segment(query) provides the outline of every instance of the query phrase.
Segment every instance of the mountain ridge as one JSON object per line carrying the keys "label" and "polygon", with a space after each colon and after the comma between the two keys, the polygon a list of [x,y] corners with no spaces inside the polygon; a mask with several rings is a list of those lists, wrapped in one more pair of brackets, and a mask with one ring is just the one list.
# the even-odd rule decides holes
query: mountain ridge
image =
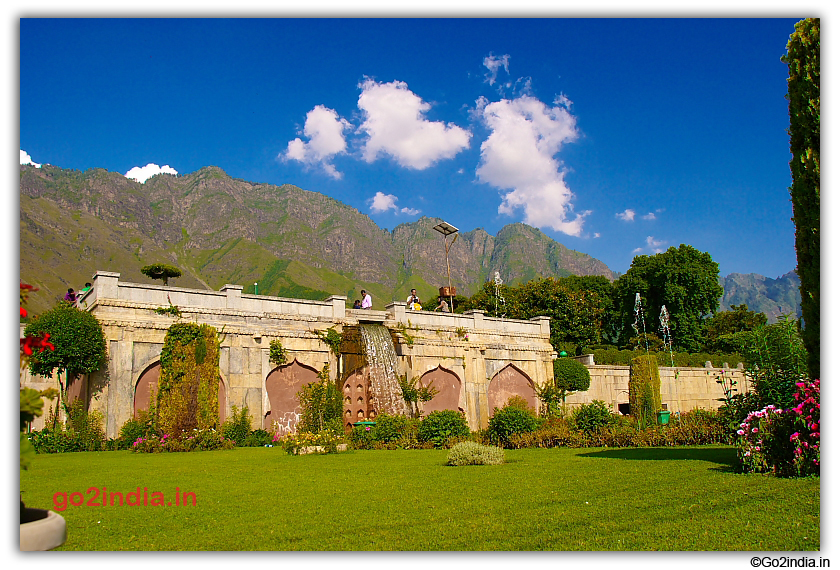
{"label": "mountain ridge", "polygon": [[[68,287],[78,288],[98,270],[117,271],[125,281],[149,282],[139,271],[143,265],[160,261],[176,265],[185,270],[177,286],[219,289],[226,283],[238,284],[251,292],[256,281],[259,293],[290,297],[323,298],[331,294],[344,294],[351,303],[362,287],[373,294],[377,308],[394,299],[403,300],[413,286],[424,300],[437,295],[437,288],[448,283],[442,236],[431,229],[441,219],[427,216],[398,225],[391,231],[379,227],[368,215],[326,195],[287,184],[254,183],[231,177],[217,166],[207,166],[188,174],[159,174],[141,183],[101,168],[80,171],[52,166],[20,165],[20,278],[43,289],[31,297],[30,306],[37,313],[62,298]],[[568,248],[532,226],[512,222],[491,236],[483,227],[459,232],[450,250],[452,282],[460,294],[470,295],[498,271],[503,282],[514,285],[539,276],[601,275],[613,281],[620,275],[589,255]],[[772,323],[784,312],[800,314],[798,279],[793,271],[775,280],[755,274],[731,274],[719,279],[725,291],[720,303],[721,311],[743,302],[753,310],[765,312]]]}

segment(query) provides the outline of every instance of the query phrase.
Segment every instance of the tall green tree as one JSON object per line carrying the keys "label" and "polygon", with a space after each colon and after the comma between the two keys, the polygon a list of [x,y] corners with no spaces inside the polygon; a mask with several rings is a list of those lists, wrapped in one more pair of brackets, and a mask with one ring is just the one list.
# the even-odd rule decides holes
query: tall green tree
{"label": "tall green tree", "polygon": [[804,322],[803,340],[808,354],[808,371],[812,378],[820,378],[820,19],[808,18],[797,23],[787,46],[787,54],[781,59],[789,66],[788,91],[790,126],[789,131],[790,137],[792,186],[790,188],[796,232],[795,243],[797,254],[797,273],[800,278],[801,305]]}
{"label": "tall green tree", "polygon": [[[550,342],[559,353],[563,349],[563,345],[570,343],[579,348],[599,342],[603,309],[603,302],[599,294],[594,288],[584,289],[573,289],[566,285],[562,279],[546,278],[537,278],[515,287],[501,286],[500,291],[505,300],[505,317],[517,319],[529,319],[536,316],[550,316]],[[497,303],[494,284],[487,282],[481,290],[468,300],[465,308],[485,310],[488,315],[495,315]]]}
{"label": "tall green tree", "polygon": [[701,349],[703,342],[703,317],[714,313],[724,290],[718,282],[719,266],[712,259],[709,253],[701,252],[691,246],[683,244],[679,248],[671,247],[665,252],[651,256],[636,256],[629,269],[617,282],[617,297],[622,323],[620,342],[625,343],[636,334],[632,327],[636,318],[634,307],[636,293],[640,294],[644,324],[639,323],[639,333],[657,333],[660,327],[659,319],[661,307],[665,305],[670,316],[670,329],[674,344],[683,350],[695,352]]}

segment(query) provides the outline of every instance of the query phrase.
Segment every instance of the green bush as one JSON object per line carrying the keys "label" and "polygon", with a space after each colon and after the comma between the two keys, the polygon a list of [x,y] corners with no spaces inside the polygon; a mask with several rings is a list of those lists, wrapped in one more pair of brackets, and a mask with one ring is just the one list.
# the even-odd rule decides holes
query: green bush
{"label": "green bush", "polygon": [[232,415],[221,425],[221,433],[226,438],[234,441],[237,446],[243,446],[245,440],[251,432],[251,421],[247,405],[241,409],[234,405],[232,408]]}
{"label": "green bush", "polygon": [[59,424],[55,429],[45,428],[40,431],[33,431],[27,435],[34,448],[36,453],[43,454],[71,452],[84,451],[82,443],[76,438],[74,433],[66,431]]}
{"label": "green bush", "polygon": [[606,403],[600,400],[596,400],[591,403],[579,406],[572,414],[572,419],[573,423],[577,429],[586,433],[591,433],[610,424],[612,420],[613,415]]}
{"label": "green bush", "polygon": [[237,445],[234,441],[226,438],[219,432],[211,428],[196,429],[188,434],[184,433],[181,437],[172,437],[167,434],[160,436],[153,434],[147,437],[140,438],[132,444],[132,451],[143,453],[178,452],[205,451],[223,449],[232,449]]}
{"label": "green bush", "polygon": [[493,446],[488,446],[473,442],[466,441],[456,444],[450,449],[447,460],[447,465],[453,466],[476,465],[499,465],[504,463],[504,449]]}
{"label": "green bush", "polygon": [[372,428],[371,426],[354,426],[347,436],[350,443],[354,449],[373,449],[375,441]]}
{"label": "green bush", "polygon": [[81,400],[74,400],[68,408],[68,426],[75,436],[84,451],[101,451],[107,438],[104,429],[104,417],[100,412],[86,410],[84,404]]}
{"label": "green bush", "polygon": [[418,437],[420,441],[433,443],[436,448],[444,447],[448,439],[454,437],[464,437],[469,435],[470,431],[465,416],[462,412],[451,410],[443,410],[432,412],[419,423],[418,430]]}
{"label": "green bush", "polygon": [[118,449],[129,449],[136,440],[152,433],[149,427],[148,418],[148,414],[144,411],[140,411],[137,418],[131,418],[124,423],[120,430],[118,438],[116,442]]}
{"label": "green bush", "polygon": [[505,447],[510,447],[512,436],[534,431],[540,426],[540,421],[530,409],[508,403],[501,409],[495,408],[493,416],[489,419],[488,432],[491,441]]}
{"label": "green bush", "polygon": [[386,413],[382,413],[376,416],[376,423],[372,430],[372,436],[375,441],[386,443],[397,441],[401,439],[410,439],[412,435],[416,437],[416,423],[406,416],[402,415],[390,415]]}
{"label": "green bush", "polygon": [[[700,352],[694,353],[676,352],[670,353],[666,350],[659,352],[653,352],[649,354],[655,357],[659,366],[671,366],[673,357],[673,365],[679,367],[704,367],[707,361],[711,362],[714,367],[722,367],[723,363],[728,363],[733,366],[740,362],[745,362],[745,358],[740,354],[735,352],[727,353],[714,353]],[[596,348],[593,352],[596,365],[620,365],[625,366],[629,365],[631,360],[645,352],[634,350],[621,350],[615,347]]]}
{"label": "green bush", "polygon": [[272,434],[262,429],[258,429],[253,431],[247,436],[242,444],[243,447],[261,447],[273,444],[273,438]]}

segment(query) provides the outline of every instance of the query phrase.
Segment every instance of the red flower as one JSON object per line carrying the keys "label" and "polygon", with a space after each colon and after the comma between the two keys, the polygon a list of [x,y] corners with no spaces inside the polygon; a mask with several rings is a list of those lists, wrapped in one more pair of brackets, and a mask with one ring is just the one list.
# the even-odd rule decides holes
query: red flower
{"label": "red flower", "polygon": [[35,352],[35,348],[39,352],[43,352],[44,349],[55,350],[54,345],[48,341],[50,334],[48,333],[44,333],[43,337],[39,337],[31,336],[20,339],[20,349],[25,355],[30,356]]}

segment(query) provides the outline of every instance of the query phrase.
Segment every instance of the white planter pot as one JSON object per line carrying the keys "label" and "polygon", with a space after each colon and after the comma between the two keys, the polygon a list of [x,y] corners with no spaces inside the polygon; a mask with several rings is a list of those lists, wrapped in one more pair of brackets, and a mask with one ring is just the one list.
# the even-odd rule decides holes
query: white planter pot
{"label": "white planter pot", "polygon": [[47,511],[47,517],[37,520],[20,524],[20,551],[43,551],[52,549],[61,545],[65,542],[67,537],[66,530],[66,523],[62,516],[52,511]]}

